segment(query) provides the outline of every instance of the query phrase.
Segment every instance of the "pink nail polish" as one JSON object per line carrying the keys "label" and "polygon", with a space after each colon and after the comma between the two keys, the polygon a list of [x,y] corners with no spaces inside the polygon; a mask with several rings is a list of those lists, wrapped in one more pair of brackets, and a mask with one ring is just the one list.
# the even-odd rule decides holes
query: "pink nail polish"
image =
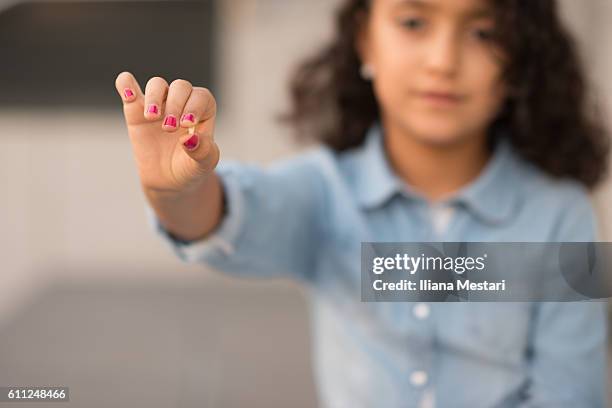
{"label": "pink nail polish", "polygon": [[128,88],[125,88],[124,91],[125,98],[128,99],[134,96],[134,94],[132,90]]}
{"label": "pink nail polish", "polygon": [[182,120],[183,121],[195,122],[195,118],[194,114],[190,113],[188,114],[183,115]]}
{"label": "pink nail polish", "polygon": [[158,114],[159,111],[157,105],[153,104],[152,104],[148,106],[147,112],[150,114]]}
{"label": "pink nail polish", "polygon": [[192,137],[185,142],[184,141],[184,146],[189,150],[195,150],[197,147],[199,142],[199,138],[198,135],[194,134]]}
{"label": "pink nail polish", "polygon": [[176,127],[177,125],[177,120],[175,116],[173,115],[169,115],[165,118],[164,125],[165,126],[172,127]]}

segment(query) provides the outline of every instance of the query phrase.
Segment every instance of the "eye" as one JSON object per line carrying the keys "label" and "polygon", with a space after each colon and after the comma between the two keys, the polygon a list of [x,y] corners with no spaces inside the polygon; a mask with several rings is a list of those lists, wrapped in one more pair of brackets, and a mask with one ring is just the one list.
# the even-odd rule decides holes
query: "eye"
{"label": "eye", "polygon": [[417,18],[409,18],[404,20],[403,20],[399,23],[403,26],[409,29],[414,30],[418,29],[425,25],[425,21],[423,19]]}
{"label": "eye", "polygon": [[490,29],[475,29],[473,33],[476,38],[483,41],[489,41],[493,40],[494,36],[494,31]]}

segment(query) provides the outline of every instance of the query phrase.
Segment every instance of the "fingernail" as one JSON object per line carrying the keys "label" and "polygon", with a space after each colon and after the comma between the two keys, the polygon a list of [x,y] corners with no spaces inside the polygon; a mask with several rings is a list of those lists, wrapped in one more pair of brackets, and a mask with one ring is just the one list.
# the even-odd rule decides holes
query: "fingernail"
{"label": "fingernail", "polygon": [[134,94],[132,90],[128,88],[125,88],[124,91],[125,98],[128,99],[134,96]]}
{"label": "fingernail", "polygon": [[150,104],[147,110],[148,113],[153,114],[158,114],[159,111],[157,105],[153,104]]}
{"label": "fingernail", "polygon": [[198,135],[194,134],[194,135],[185,142],[184,141],[184,146],[189,150],[195,150],[197,147],[199,142],[199,138]]}
{"label": "fingernail", "polygon": [[176,127],[177,125],[177,120],[175,116],[173,115],[167,115],[164,121],[164,126],[172,127]]}
{"label": "fingernail", "polygon": [[181,120],[184,121],[188,121],[193,123],[195,121],[195,117],[194,114],[190,113],[188,114],[183,115]]}

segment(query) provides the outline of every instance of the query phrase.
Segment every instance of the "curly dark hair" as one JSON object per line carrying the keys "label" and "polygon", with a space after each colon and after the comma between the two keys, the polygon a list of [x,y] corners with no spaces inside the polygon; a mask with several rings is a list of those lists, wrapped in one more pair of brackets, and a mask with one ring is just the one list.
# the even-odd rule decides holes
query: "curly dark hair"
{"label": "curly dark hair", "polygon": [[[519,154],[552,176],[572,178],[593,189],[605,176],[608,168],[609,137],[598,106],[588,93],[588,84],[575,41],[560,21],[556,0],[491,0],[494,6],[496,23],[495,39],[509,57],[504,67],[504,78],[512,92],[488,129],[489,141],[495,138],[497,127],[505,127],[513,145]],[[336,34],[331,43],[299,65],[290,82],[291,110],[280,118],[295,128],[299,139],[320,141],[338,152],[363,144],[367,130],[379,117],[379,108],[371,82],[362,79],[360,72],[361,62],[355,46],[355,40],[360,28],[360,17],[368,14],[371,0],[347,0],[339,9],[336,16]]]}

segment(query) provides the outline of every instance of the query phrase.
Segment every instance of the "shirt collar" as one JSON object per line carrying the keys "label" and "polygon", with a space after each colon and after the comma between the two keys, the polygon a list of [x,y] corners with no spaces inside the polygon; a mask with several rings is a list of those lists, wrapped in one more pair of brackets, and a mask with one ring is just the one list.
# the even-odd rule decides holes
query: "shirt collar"
{"label": "shirt collar", "polygon": [[[501,136],[498,140],[492,157],[478,177],[455,193],[441,202],[445,203],[463,206],[484,221],[495,224],[503,222],[511,216],[515,207],[518,203],[519,195],[516,188],[511,185],[517,172],[512,168],[517,165],[518,160],[507,137]],[[400,194],[417,201],[427,204],[427,199],[420,193],[402,181],[394,172],[390,165],[384,150],[384,137],[380,123],[376,122],[368,131],[363,146],[353,151],[351,163],[354,167],[352,173],[354,177],[351,184],[360,205],[368,210],[386,204],[395,194]]]}

